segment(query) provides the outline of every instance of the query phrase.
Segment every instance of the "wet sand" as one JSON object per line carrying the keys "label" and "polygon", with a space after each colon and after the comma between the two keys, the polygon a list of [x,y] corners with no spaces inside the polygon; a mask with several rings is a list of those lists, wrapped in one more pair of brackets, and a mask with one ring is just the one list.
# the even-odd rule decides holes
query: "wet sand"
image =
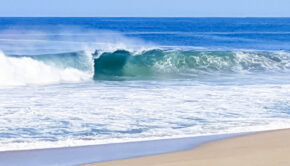
{"label": "wet sand", "polygon": [[91,164],[89,166],[196,166],[246,166],[290,166],[290,129],[269,131],[238,137],[216,141],[204,144],[194,149],[185,151],[165,154],[121,160]]}
{"label": "wet sand", "polygon": [[142,141],[130,142],[116,143],[96,145],[80,146],[67,147],[59,148],[37,149],[28,150],[6,151],[0,151],[0,165],[15,166],[22,165],[20,166],[42,165],[40,166],[63,165],[79,165],[87,163],[103,162],[144,156],[154,155],[187,150],[192,149],[201,145],[205,143],[244,135],[249,133],[235,133],[229,134],[214,135],[179,138],[161,139]]}

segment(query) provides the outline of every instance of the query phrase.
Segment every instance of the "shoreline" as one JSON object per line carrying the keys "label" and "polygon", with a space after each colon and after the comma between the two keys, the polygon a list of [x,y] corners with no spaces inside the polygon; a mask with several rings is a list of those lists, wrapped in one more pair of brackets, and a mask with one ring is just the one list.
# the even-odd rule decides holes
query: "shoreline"
{"label": "shoreline", "polygon": [[289,157],[290,151],[290,129],[280,129],[278,130],[272,130],[243,135],[236,137],[208,142],[190,150],[186,150],[179,152],[140,157],[129,159],[89,164],[87,166],[116,166],[114,165],[123,166],[160,166],[158,165],[167,166],[231,166],[233,165],[238,166],[250,165],[257,166],[274,166],[272,165],[286,166],[290,165],[290,161]]}
{"label": "shoreline", "polygon": [[93,145],[73,147],[57,148],[40,149],[30,150],[8,151],[0,151],[0,165],[18,165],[20,164],[24,166],[37,165],[77,165],[93,163],[100,162],[104,162],[120,160],[129,158],[133,158],[147,156],[164,154],[183,151],[192,149],[206,143],[240,136],[249,134],[254,132],[246,132],[240,133],[225,134],[202,136],[191,137],[181,138],[163,139],[146,141],[142,141],[121,143],[117,143],[97,145]]}

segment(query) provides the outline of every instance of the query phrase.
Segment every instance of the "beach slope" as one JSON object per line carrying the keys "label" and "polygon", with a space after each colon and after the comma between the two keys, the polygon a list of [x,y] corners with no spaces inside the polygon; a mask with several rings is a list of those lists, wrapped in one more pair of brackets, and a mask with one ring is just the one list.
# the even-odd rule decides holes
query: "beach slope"
{"label": "beach slope", "polygon": [[186,151],[166,154],[143,157],[123,160],[92,164],[89,166],[196,166],[246,166],[290,166],[290,129],[286,129],[284,130],[268,131],[250,135],[217,141],[205,144],[195,149]]}

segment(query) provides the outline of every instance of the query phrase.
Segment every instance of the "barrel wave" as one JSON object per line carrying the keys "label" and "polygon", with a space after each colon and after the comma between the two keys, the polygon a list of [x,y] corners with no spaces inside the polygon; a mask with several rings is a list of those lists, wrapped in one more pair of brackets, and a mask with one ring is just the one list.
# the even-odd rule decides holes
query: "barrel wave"
{"label": "barrel wave", "polygon": [[151,49],[140,51],[131,51],[123,49],[124,50],[107,51],[97,50],[93,53],[86,51],[73,52],[56,54],[30,55],[6,55],[3,53],[0,54],[0,77],[0,85],[16,85],[39,84],[46,84],[68,82],[77,82],[93,80],[124,80],[155,79],[196,78],[203,76],[213,76],[224,74],[256,73],[261,72],[288,72],[290,69],[290,53],[283,51],[204,51],[173,49]]}

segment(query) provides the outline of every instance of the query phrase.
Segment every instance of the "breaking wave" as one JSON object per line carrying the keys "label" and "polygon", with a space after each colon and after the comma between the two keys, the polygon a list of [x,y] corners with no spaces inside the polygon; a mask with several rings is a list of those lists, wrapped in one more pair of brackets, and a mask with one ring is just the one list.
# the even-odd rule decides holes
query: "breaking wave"
{"label": "breaking wave", "polygon": [[67,53],[38,55],[29,56],[25,55],[6,55],[0,51],[0,86],[8,86],[34,84],[49,84],[65,82],[77,82],[93,80],[115,80],[173,78],[195,78],[200,76],[209,75],[233,73],[277,72],[285,72],[290,70],[290,53],[282,51],[203,51],[172,49],[153,49],[134,52],[132,51],[119,49],[114,51],[109,52],[97,50],[93,53],[83,51]]}
{"label": "breaking wave", "polygon": [[104,52],[100,54],[96,51],[94,55],[97,57],[94,60],[94,79],[101,79],[124,78],[122,77],[131,78],[158,78],[163,77],[167,78],[184,77],[197,77],[203,75],[207,75],[229,73],[237,73],[260,72],[270,71],[271,72],[286,71],[290,69],[290,54],[282,51],[274,52],[250,51],[214,51],[170,50],[153,49],[138,53],[130,52],[126,50],[117,50],[113,52]]}
{"label": "breaking wave", "polygon": [[[81,62],[80,59],[81,56],[73,56],[74,54],[70,56],[66,56],[61,54],[49,56],[50,55],[38,56],[7,56],[2,52],[0,52],[0,86],[15,86],[31,84],[51,84],[63,82],[77,82],[89,80],[92,78],[92,74],[89,68],[84,67],[89,65],[89,58],[87,62]],[[83,66],[81,66],[82,63],[87,63]]]}

